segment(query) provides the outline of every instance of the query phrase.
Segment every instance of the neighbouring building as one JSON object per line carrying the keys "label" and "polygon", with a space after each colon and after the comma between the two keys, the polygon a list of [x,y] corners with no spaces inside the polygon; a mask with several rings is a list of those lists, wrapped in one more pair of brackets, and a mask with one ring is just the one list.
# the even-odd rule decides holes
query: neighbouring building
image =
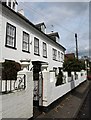
{"label": "neighbouring building", "polygon": [[73,53],[69,53],[64,55],[65,59],[64,57],[65,60],[71,59],[74,59],[75,58],[75,54]]}

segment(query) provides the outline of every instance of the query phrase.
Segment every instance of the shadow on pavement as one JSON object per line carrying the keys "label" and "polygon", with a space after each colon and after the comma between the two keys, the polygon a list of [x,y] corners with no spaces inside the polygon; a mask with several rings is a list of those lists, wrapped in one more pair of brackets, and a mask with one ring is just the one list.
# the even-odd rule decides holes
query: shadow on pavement
{"label": "shadow on pavement", "polygon": [[[74,89],[72,88],[76,86],[75,85],[74,81],[72,82],[71,83],[71,88],[74,90],[71,91],[71,95],[73,95],[81,99],[85,96],[83,95],[86,94],[89,89],[90,91],[91,88],[88,86],[91,85],[91,81],[89,84],[88,81],[86,81],[81,84],[80,83],[79,89],[80,89],[79,91],[77,87],[75,88]],[[82,91],[82,92],[81,93],[81,91]]]}

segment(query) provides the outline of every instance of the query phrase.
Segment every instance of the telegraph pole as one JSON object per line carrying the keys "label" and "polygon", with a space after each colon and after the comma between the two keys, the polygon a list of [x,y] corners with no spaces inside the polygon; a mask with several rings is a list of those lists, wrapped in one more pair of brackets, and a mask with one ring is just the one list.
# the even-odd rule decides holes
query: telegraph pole
{"label": "telegraph pole", "polygon": [[76,43],[76,57],[78,61],[78,46],[77,37],[77,33],[75,33],[75,37]]}

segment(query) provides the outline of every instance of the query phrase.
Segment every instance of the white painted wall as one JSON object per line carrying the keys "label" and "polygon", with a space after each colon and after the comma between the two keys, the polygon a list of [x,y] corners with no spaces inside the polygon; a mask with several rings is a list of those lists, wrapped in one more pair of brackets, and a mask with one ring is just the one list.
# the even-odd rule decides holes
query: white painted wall
{"label": "white painted wall", "polygon": [[0,3],[0,61],[2,58],[2,46],[1,48],[2,44],[2,5]]}
{"label": "white painted wall", "polygon": [[[2,7],[0,3],[0,61],[2,58],[2,46],[1,48],[2,44]],[[1,120],[2,116],[2,94],[0,93],[0,120]],[[2,76],[1,70],[2,64],[0,62],[0,90],[1,92],[1,74]]]}
{"label": "white painted wall", "polygon": [[[5,59],[16,60],[18,62],[22,59],[31,59],[33,61],[40,61],[47,62],[49,64],[49,68],[48,69],[50,70],[54,68],[52,67],[60,67],[58,66],[62,67],[63,62],[62,58],[60,62],[52,60],[52,48],[54,48],[58,51],[62,52],[64,54],[63,50],[62,48],[58,46],[49,39],[43,35],[38,31],[36,30],[17,16],[12,13],[10,12],[12,11],[5,9],[7,8],[3,8],[2,21],[3,21],[2,26],[3,29],[2,30],[3,35],[2,38],[2,52],[3,50],[2,59],[5,60]],[[16,50],[9,48],[5,47],[6,33],[6,23],[8,22],[16,27],[16,46],[17,50]],[[22,33],[23,31],[27,32],[30,36],[30,43],[32,42],[32,44],[30,44],[30,49],[30,53],[28,53],[22,52]],[[39,50],[40,56],[34,55],[34,37],[37,37],[39,40]],[[42,47],[43,42],[46,42],[47,44],[47,58],[44,58],[43,55],[43,45]],[[58,59],[58,56],[57,57]]]}
{"label": "white painted wall", "polygon": [[26,76],[26,85],[27,83],[26,88],[25,90],[17,91],[13,93],[7,94],[3,94],[2,97],[2,118],[28,118],[26,119],[33,117],[33,76],[32,72],[28,71],[20,71],[19,74],[25,74]]}
{"label": "white painted wall", "polygon": [[[67,72],[63,73],[66,75],[66,83],[58,86],[55,86],[56,81],[55,77],[55,73],[53,71],[52,73],[47,71],[42,71],[43,75],[43,106],[47,107],[49,105],[56,100],[64,95],[70,91],[74,88],[76,87],[87,79],[86,75],[86,71],[83,71],[83,76],[81,76],[81,72],[77,72],[78,76],[78,79],[74,80],[70,82],[68,82],[68,77]],[[73,72],[72,73],[73,75]]]}

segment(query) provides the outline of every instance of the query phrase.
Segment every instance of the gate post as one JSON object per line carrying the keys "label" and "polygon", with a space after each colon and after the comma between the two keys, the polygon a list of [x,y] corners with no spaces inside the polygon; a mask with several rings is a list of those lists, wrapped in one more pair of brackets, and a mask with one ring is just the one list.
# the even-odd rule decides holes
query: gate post
{"label": "gate post", "polygon": [[33,72],[32,71],[28,71],[25,67],[22,71],[19,71],[17,75],[21,74],[22,76],[22,74],[25,75],[25,83],[26,87],[25,88],[26,94],[25,97],[27,97],[23,99],[25,99],[26,108],[24,108],[28,116],[28,118],[34,117],[33,116]]}

